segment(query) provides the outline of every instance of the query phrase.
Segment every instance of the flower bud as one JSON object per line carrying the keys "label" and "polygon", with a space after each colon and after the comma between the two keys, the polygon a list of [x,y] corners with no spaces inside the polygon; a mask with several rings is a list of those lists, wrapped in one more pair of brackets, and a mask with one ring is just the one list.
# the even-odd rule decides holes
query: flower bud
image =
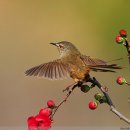
{"label": "flower bud", "polygon": [[95,110],[98,106],[98,103],[94,101],[91,101],[91,103],[90,101],[88,105],[91,110]]}
{"label": "flower bud", "polygon": [[119,31],[120,36],[123,37],[127,37],[127,31],[123,29]]}
{"label": "flower bud", "polygon": [[120,76],[118,76],[116,82],[120,85],[126,84],[127,83],[124,77]]}
{"label": "flower bud", "polygon": [[94,96],[97,101],[100,101],[103,97],[103,95],[99,93],[96,93]]}
{"label": "flower bud", "polygon": [[125,40],[124,39],[124,38],[120,36],[116,36],[115,41],[119,44],[123,44]]}
{"label": "flower bud", "polygon": [[80,88],[82,92],[87,93],[90,89],[91,88],[87,85],[82,85]]}
{"label": "flower bud", "polygon": [[47,106],[50,108],[54,108],[55,106],[55,104],[53,100],[48,100],[47,102]]}

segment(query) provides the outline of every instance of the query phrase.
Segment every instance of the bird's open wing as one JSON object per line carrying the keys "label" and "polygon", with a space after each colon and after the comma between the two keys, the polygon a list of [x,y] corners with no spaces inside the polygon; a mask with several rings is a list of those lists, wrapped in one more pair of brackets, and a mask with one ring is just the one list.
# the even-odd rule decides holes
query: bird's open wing
{"label": "bird's open wing", "polygon": [[54,79],[54,80],[58,79],[62,79],[68,77],[69,69],[67,65],[63,63],[59,58],[58,60],[57,60],[50,62],[42,64],[38,66],[32,68],[26,71],[25,74],[28,76],[37,76],[46,78],[50,79]]}
{"label": "bird's open wing", "polygon": [[108,70],[111,69],[122,69],[122,67],[121,67],[116,64],[109,64],[111,65],[107,64],[107,62],[106,61],[95,58],[92,58],[89,56],[82,55],[81,58],[86,65],[91,69],[94,71],[107,72],[116,72],[112,70]]}

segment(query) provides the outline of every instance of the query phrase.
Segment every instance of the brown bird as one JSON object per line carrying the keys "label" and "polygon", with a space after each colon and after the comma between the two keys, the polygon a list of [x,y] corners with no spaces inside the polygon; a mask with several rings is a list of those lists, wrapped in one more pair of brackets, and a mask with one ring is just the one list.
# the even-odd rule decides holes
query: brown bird
{"label": "brown bird", "polygon": [[[110,69],[121,69],[121,67],[119,67],[115,64],[112,64],[108,65],[107,62],[104,61],[96,58],[92,58],[89,56],[82,55],[79,51],[72,43],[65,41],[60,41],[62,42],[54,43],[50,43],[58,48],[60,54],[60,58],[56,60],[46,63],[39,65],[30,69],[25,72],[27,76],[37,76],[46,78],[51,79],[61,79],[65,78],[69,76],[75,80],[75,82],[80,81],[85,81],[86,76],[88,76],[90,71],[93,70],[93,71],[108,72],[116,72]],[[107,69],[108,67],[109,69]]]}

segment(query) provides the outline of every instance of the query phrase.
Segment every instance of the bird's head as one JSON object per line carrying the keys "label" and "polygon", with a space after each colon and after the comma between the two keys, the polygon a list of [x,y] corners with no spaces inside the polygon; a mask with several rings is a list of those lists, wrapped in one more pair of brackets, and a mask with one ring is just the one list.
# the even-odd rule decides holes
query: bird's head
{"label": "bird's head", "polygon": [[53,43],[49,43],[57,47],[60,53],[61,58],[62,57],[66,56],[70,54],[79,54],[80,53],[76,47],[70,42],[66,41],[60,41],[62,42]]}

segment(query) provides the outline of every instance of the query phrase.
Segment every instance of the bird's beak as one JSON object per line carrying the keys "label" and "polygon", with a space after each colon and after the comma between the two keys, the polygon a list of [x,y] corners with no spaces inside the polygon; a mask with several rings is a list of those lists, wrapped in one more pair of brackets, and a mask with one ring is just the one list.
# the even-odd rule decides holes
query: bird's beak
{"label": "bird's beak", "polygon": [[58,46],[57,43],[49,43],[55,46]]}

